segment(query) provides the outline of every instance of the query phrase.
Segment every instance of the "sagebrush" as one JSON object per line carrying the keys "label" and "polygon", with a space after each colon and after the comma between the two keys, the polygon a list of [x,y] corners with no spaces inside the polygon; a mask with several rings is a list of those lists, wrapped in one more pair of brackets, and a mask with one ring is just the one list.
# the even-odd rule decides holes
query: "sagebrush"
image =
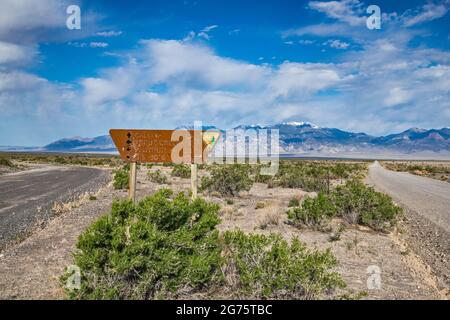
{"label": "sagebrush", "polygon": [[353,179],[348,181],[343,185],[338,186],[328,195],[320,192],[315,198],[306,198],[303,202],[300,207],[295,208],[288,211],[288,216],[295,224],[320,228],[327,224],[332,217],[340,217],[349,223],[366,225],[378,231],[388,231],[396,224],[399,216],[402,212],[401,207],[395,205],[389,196],[379,192],[375,191],[373,187],[368,187],[361,180]]}
{"label": "sagebrush", "polygon": [[128,164],[126,165],[125,165],[120,169],[114,171],[113,186],[116,189],[127,189],[129,186],[129,164]]}
{"label": "sagebrush", "polygon": [[[338,274],[332,271],[337,262],[329,251],[309,250],[295,238],[290,244],[278,236],[247,235],[239,231],[220,233],[215,229],[220,220],[218,216],[219,206],[199,198],[192,201],[183,193],[175,195],[169,189],[163,189],[135,205],[128,201],[113,202],[111,214],[101,218],[88,228],[79,238],[74,256],[75,264],[81,268],[81,290],[67,290],[69,297],[75,299],[142,299],[189,298],[198,293],[203,293],[202,297],[219,298],[224,296],[238,298],[315,298],[345,285]],[[65,275],[60,278],[64,285],[69,276]]]}
{"label": "sagebrush", "polygon": [[160,184],[168,184],[169,182],[167,177],[161,170],[157,169],[157,170],[148,172],[148,177],[152,182]]}
{"label": "sagebrush", "polygon": [[173,176],[187,179],[191,177],[191,170],[189,166],[184,164],[175,164],[173,167],[171,174]]}
{"label": "sagebrush", "polygon": [[242,191],[249,191],[253,185],[253,181],[250,177],[251,169],[249,165],[231,164],[233,165],[217,165],[210,169],[210,176],[206,176],[202,178],[200,189],[204,191],[213,191],[225,196],[236,196]]}

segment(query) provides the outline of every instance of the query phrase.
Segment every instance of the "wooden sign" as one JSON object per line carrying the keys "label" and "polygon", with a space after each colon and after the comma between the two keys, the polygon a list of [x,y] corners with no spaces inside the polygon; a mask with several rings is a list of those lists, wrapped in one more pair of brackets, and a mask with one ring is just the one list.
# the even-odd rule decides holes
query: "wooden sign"
{"label": "wooden sign", "polygon": [[199,130],[152,130],[120,129],[111,129],[110,134],[117,148],[122,159],[128,162],[151,163],[163,163],[167,162],[180,163],[205,163],[207,152],[211,149],[220,136],[220,132],[203,132]]}

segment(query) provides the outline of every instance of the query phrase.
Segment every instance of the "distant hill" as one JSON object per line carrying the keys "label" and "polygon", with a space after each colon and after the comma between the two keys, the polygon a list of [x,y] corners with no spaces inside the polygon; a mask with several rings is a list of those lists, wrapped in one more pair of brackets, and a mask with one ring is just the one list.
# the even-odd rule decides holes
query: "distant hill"
{"label": "distant hill", "polygon": [[[278,129],[280,138],[280,153],[294,155],[335,157],[368,157],[372,158],[395,157],[401,158],[405,157],[434,158],[439,159],[443,158],[450,159],[450,128],[434,129],[429,130],[413,128],[400,133],[377,137],[362,133],[349,132],[335,128],[323,128],[307,122],[287,122],[266,126],[257,124],[241,125],[235,128],[237,135],[245,135],[247,130]],[[71,152],[98,152],[109,153],[117,151],[109,135],[92,138],[84,138],[78,137],[61,139],[40,148],[21,149],[32,151]],[[191,125],[176,128],[179,129],[192,129]],[[203,126],[204,130],[217,128],[213,126]],[[17,150],[21,147],[10,147],[10,150]],[[0,149],[7,150],[7,146]]]}
{"label": "distant hill", "polygon": [[47,151],[60,152],[115,152],[116,150],[114,143],[109,135],[92,138],[83,138],[79,137],[69,138],[62,139],[49,144],[42,148]]}

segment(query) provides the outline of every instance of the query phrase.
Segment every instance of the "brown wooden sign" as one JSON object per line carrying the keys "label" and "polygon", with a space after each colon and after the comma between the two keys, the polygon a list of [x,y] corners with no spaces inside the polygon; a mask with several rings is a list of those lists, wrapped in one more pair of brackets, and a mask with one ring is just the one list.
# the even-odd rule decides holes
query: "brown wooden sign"
{"label": "brown wooden sign", "polygon": [[204,132],[197,130],[147,130],[125,129],[111,129],[110,134],[117,148],[122,159],[128,162],[153,163],[163,163],[167,162],[182,163],[203,163],[206,159],[207,148],[211,147],[219,137],[219,132]]}

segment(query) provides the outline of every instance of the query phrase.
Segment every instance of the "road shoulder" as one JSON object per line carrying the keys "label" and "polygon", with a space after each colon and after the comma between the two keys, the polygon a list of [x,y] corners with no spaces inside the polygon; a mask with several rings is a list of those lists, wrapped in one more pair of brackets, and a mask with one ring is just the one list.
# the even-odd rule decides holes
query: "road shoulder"
{"label": "road shoulder", "polygon": [[96,219],[110,210],[112,188],[111,184],[101,188],[96,194],[96,200],[87,199],[77,207],[51,220],[45,228],[36,232],[19,244],[4,251],[0,255],[0,299],[64,299],[64,293],[60,286],[58,277],[63,273],[65,268],[72,263],[72,255],[78,236]]}
{"label": "road shoulder", "polygon": [[402,246],[405,253],[404,259],[410,268],[412,272],[419,275],[436,288],[440,297],[444,299],[450,299],[450,279],[448,258],[450,251],[449,234],[441,227],[418,212],[410,205],[406,201],[391,193],[379,183],[373,175],[372,168],[369,168],[369,174],[366,179],[366,183],[373,186],[379,191],[389,194],[397,204],[401,206],[404,210],[404,214],[399,223],[398,230],[395,236],[396,242]]}

